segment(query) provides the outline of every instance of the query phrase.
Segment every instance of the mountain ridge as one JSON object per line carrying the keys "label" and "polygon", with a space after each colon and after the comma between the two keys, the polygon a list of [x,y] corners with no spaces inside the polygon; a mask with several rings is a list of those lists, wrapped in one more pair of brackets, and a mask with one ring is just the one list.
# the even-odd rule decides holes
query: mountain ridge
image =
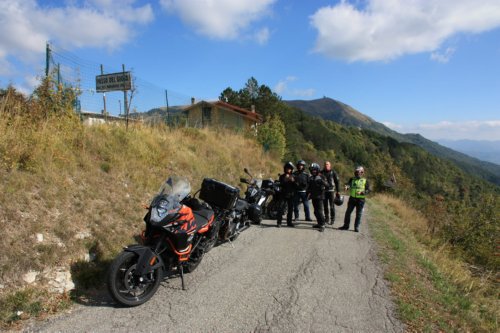
{"label": "mountain ridge", "polygon": [[328,97],[308,101],[304,100],[284,100],[283,102],[308,114],[322,118],[326,120],[330,120],[345,126],[356,127],[371,130],[379,134],[391,137],[400,142],[412,143],[421,147],[430,153],[434,155],[451,161],[463,170],[469,173],[480,177],[499,186],[500,184],[500,166],[491,162],[483,161],[447,147],[426,138],[419,134],[402,134],[395,131],[367,116],[350,106],[344,103]]}

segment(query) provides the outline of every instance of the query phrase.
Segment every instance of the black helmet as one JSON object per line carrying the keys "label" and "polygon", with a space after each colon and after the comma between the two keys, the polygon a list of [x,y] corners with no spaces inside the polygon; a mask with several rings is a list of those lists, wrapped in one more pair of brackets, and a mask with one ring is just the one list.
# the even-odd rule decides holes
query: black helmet
{"label": "black helmet", "polygon": [[297,163],[297,167],[301,165],[305,167],[306,167],[306,162],[303,160],[299,160]]}
{"label": "black helmet", "polygon": [[315,163],[312,163],[309,169],[311,173],[314,171],[320,172],[318,171],[320,171],[320,167],[319,164]]}
{"label": "black helmet", "polygon": [[334,199],[334,204],[338,206],[341,206],[343,204],[344,200],[344,196],[343,195],[341,196],[336,196]]}
{"label": "black helmet", "polygon": [[285,173],[286,171],[286,169],[291,169],[293,171],[295,167],[294,167],[293,163],[289,161],[290,162],[285,163],[283,167],[284,171]]}

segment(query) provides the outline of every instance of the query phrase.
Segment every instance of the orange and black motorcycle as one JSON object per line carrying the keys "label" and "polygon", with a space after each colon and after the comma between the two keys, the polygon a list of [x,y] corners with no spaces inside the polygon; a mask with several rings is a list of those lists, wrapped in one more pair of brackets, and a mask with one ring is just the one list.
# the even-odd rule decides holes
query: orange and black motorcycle
{"label": "orange and black motorcycle", "polygon": [[144,218],[146,227],[142,235],[142,244],[131,245],[125,248],[112,263],[109,270],[107,282],[109,292],[115,301],[126,306],[137,306],[149,300],[155,293],[164,277],[180,275],[183,289],[185,289],[184,280],[184,272],[192,272],[200,263],[204,254],[214,246],[218,238],[220,224],[214,216],[214,211],[207,205],[190,196],[191,187],[187,178],[177,177],[170,177],[162,186],[159,192],[153,199]]}

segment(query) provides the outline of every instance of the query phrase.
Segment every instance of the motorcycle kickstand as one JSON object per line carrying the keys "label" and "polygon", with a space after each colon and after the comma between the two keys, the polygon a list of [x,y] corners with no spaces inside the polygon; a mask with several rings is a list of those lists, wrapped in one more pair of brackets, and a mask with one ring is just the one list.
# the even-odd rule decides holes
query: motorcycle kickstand
{"label": "motorcycle kickstand", "polygon": [[234,249],[235,247],[232,241],[228,238],[228,241],[232,248]]}
{"label": "motorcycle kickstand", "polygon": [[181,262],[178,267],[180,271],[181,282],[182,286],[182,290],[186,290],[185,286],[184,275],[183,266]]}

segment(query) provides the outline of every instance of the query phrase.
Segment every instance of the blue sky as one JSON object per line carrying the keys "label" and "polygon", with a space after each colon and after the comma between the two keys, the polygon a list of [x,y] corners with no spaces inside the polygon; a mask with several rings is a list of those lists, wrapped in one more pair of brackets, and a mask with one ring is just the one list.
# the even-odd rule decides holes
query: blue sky
{"label": "blue sky", "polygon": [[48,0],[0,0],[0,85],[13,84],[22,91],[30,92],[44,69],[45,42],[49,40],[58,48],[94,64],[109,64],[120,70],[122,62],[147,84],[138,89],[136,104],[146,95],[146,90],[155,91],[155,96],[147,99],[159,107],[164,102],[163,89],[167,89],[182,100],[194,95],[197,99],[214,99],[227,87],[239,90],[251,76],[270,87],[284,99],[314,99],[327,96],[349,104],[361,112],[403,133],[418,132],[431,139],[473,139],[500,140],[500,0],[352,0],[348,1],[298,0]]}

